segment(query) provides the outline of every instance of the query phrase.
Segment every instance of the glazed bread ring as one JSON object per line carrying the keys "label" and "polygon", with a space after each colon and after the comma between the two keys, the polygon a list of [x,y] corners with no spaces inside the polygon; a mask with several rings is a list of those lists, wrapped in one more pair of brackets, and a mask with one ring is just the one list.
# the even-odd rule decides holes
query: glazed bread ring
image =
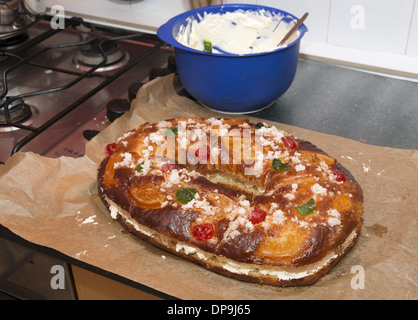
{"label": "glazed bread ring", "polygon": [[127,133],[116,142],[105,147],[107,154],[100,166],[98,173],[99,194],[109,210],[111,217],[118,220],[126,229],[154,245],[199,264],[213,271],[240,280],[280,286],[309,285],[314,283],[340,260],[355,243],[361,229],[363,208],[362,190],[351,174],[337,161],[310,143],[296,138],[277,128],[263,123],[254,124],[245,119],[177,118],[152,124],[146,123]]}

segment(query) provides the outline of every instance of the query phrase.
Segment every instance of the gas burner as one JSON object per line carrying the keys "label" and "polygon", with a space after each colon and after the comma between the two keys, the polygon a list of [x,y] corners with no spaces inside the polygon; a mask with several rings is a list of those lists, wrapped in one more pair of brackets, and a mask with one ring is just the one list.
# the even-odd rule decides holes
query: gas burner
{"label": "gas burner", "polygon": [[2,39],[4,38],[0,38],[0,50],[3,51],[9,51],[13,49],[20,44],[26,41],[29,37],[27,33],[25,32],[21,32],[23,33],[18,34],[15,36],[8,38]]}
{"label": "gas burner", "polygon": [[109,71],[114,70],[124,65],[128,62],[129,58],[129,54],[120,49],[119,45],[116,41],[112,40],[106,40],[102,41],[96,40],[88,44],[80,46],[80,50],[74,58],[73,61],[74,66],[83,71],[87,71],[94,67],[98,66],[102,62],[104,58],[100,50],[100,42],[104,54],[106,55],[107,61],[105,65],[94,71],[98,72]]}
{"label": "gas burner", "polygon": [[25,125],[29,125],[33,123],[33,107],[27,104],[21,99],[14,100],[13,102],[9,103],[5,106],[5,102],[7,101],[7,97],[0,100],[0,132],[8,132],[12,131],[19,130],[19,127],[13,126],[8,124],[6,120],[5,107],[8,108],[9,117],[11,122]]}
{"label": "gas burner", "polygon": [[19,0],[4,0],[0,2],[0,37],[2,40],[5,39],[12,38],[24,32],[30,26],[36,21],[35,17],[29,13],[23,1]]}

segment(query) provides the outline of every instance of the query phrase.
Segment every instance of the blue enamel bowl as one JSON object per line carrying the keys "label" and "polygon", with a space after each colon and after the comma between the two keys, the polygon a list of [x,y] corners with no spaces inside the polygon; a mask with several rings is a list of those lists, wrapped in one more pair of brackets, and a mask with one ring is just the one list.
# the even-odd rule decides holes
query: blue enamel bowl
{"label": "blue enamel bowl", "polygon": [[199,8],[183,13],[172,18],[158,29],[157,34],[159,38],[174,48],[179,78],[185,89],[195,98],[205,106],[218,112],[240,114],[256,112],[269,106],[285,93],[294,80],[299,56],[300,42],[307,29],[303,23],[299,28],[300,32],[298,38],[283,48],[279,48],[270,52],[241,55],[219,53],[210,53],[196,50],[183,45],[175,39],[181,27],[187,25],[189,18],[198,19],[206,13],[218,13],[233,12],[237,10],[252,11],[266,10],[275,14],[279,13],[297,20],[298,18],[287,12],[275,8],[256,5],[227,4]]}

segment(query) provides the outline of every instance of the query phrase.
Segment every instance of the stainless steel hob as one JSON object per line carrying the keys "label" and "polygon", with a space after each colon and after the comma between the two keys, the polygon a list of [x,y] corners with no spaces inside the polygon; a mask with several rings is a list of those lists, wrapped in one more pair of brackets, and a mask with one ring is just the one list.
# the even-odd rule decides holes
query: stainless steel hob
{"label": "stainless steel hob", "polygon": [[[0,42],[0,68],[2,72],[2,79],[0,85],[0,161],[4,162],[16,151],[31,151],[51,157],[66,156],[78,157],[83,155],[85,141],[109,124],[106,106],[112,100],[129,107],[126,100],[133,98],[129,96],[129,87],[134,94],[142,82],[148,81],[150,72],[167,65],[168,58],[174,54],[154,36],[147,34],[100,28],[77,18],[67,20],[64,29],[52,29],[49,21],[44,19],[33,25],[24,32]],[[123,106],[113,107],[116,113],[110,112],[110,120],[117,116]]]}

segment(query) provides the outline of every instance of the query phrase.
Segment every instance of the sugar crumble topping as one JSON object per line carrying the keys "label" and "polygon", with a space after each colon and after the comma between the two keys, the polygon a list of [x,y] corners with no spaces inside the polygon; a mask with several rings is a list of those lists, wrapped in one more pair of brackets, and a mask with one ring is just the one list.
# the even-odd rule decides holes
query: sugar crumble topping
{"label": "sugar crumble topping", "polygon": [[[200,212],[196,223],[203,223],[209,218],[221,214],[221,210],[228,215],[229,222],[224,235],[223,241],[233,239],[243,232],[249,232],[254,229],[254,225],[248,218],[248,213],[256,209],[247,199],[242,198],[233,206],[221,208],[214,203],[220,200],[219,196],[210,198],[203,192],[198,192],[192,200],[185,204],[178,202],[173,195],[173,190],[188,185],[203,175],[196,171],[179,167],[167,172],[162,172],[163,165],[175,163],[164,152],[169,155],[168,140],[177,141],[179,159],[181,154],[186,157],[193,157],[201,145],[208,145],[208,140],[212,137],[217,137],[215,141],[237,136],[236,130],[243,133],[245,141],[246,129],[254,134],[254,129],[248,123],[244,122],[233,128],[222,119],[211,118],[202,123],[191,120],[178,122],[175,138],[167,136],[167,131],[174,127],[171,121],[164,121],[157,123],[155,131],[151,132],[140,141],[138,149],[134,152],[124,152],[120,154],[121,160],[113,164],[115,169],[123,167],[133,169],[136,176],[154,175],[164,178],[158,190],[164,195],[165,201],[161,203],[161,209],[168,206],[179,207],[184,211],[193,210]],[[281,163],[289,164],[292,170],[304,173],[311,164],[299,151],[289,150],[284,147],[282,140],[287,134],[273,126],[265,125],[256,130],[255,138],[259,143],[259,148],[253,146],[250,151],[251,157],[244,159],[248,163],[247,167],[255,177],[259,176],[274,159],[280,159]],[[297,199],[299,187],[298,183],[292,183],[288,192],[282,196],[294,205],[281,207],[278,203],[273,202],[262,206],[262,210],[266,212],[265,220],[259,225],[267,230],[272,226],[279,226],[285,223],[293,223],[304,229],[315,227],[316,223],[311,224],[307,222],[308,217],[299,216],[294,214]],[[313,169],[334,184],[342,184],[332,172],[330,168],[323,159]],[[335,194],[327,188],[317,182],[311,186],[309,191],[315,201],[320,201],[321,197]],[[329,209],[326,213],[326,219],[321,223],[330,227],[335,227],[341,225],[341,214],[335,209]],[[211,163],[215,163],[214,159],[222,158],[223,144],[209,145]],[[132,136],[133,130],[120,137],[117,141],[127,148],[127,139]],[[273,194],[274,188],[266,194]],[[320,179],[314,176],[317,181]]]}

